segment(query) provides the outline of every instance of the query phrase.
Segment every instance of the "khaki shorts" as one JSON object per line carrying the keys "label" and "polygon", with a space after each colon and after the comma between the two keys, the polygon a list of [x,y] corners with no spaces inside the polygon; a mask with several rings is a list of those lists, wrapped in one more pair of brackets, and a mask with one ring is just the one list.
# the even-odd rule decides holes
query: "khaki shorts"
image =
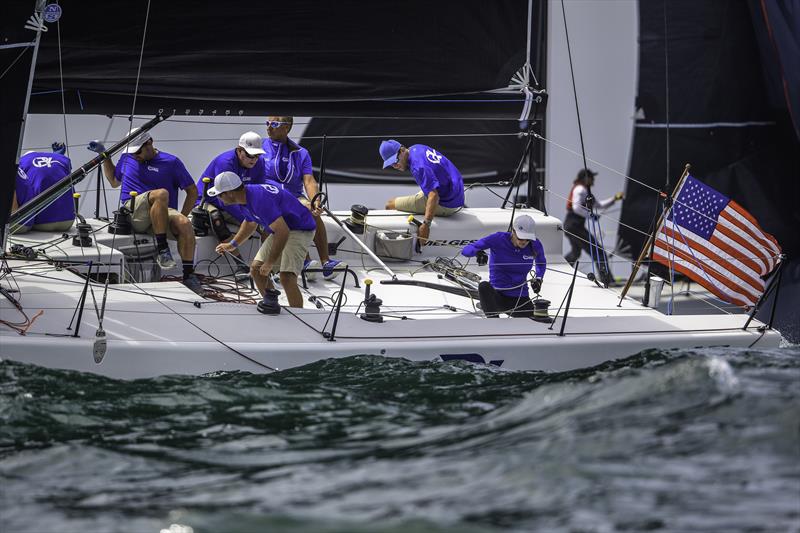
{"label": "khaki shorts", "polygon": [[[152,224],[150,216],[149,190],[136,196],[135,205],[135,210],[133,213],[133,230],[138,233],[150,232]],[[169,221],[167,227],[167,237],[171,240],[177,240],[177,237],[173,234],[169,223],[175,217],[182,216],[181,212],[172,208],[168,208],[168,217]],[[132,200],[127,200],[124,205],[129,210]]]}
{"label": "khaki shorts", "polygon": [[60,221],[40,224],[35,224],[31,227],[27,226],[17,226],[13,231],[14,234],[20,234],[29,232],[32,228],[34,231],[53,232],[61,232],[68,231],[72,226],[75,220],[68,220],[64,221]]}
{"label": "khaki shorts", "polygon": [[[403,196],[395,198],[395,208],[400,211],[424,215],[427,201],[427,198],[421,190],[415,195]],[[462,209],[461,207],[453,208],[444,207],[440,205],[436,209],[434,214],[437,216],[447,217],[453,215]]]}
{"label": "khaki shorts", "polygon": [[[280,257],[280,263],[273,266],[273,273],[286,272],[290,272],[299,276],[309,248],[313,240],[315,231],[294,231],[290,230],[288,239]],[[254,262],[265,263],[269,256],[274,238],[274,234],[270,234],[261,246],[254,259]]]}

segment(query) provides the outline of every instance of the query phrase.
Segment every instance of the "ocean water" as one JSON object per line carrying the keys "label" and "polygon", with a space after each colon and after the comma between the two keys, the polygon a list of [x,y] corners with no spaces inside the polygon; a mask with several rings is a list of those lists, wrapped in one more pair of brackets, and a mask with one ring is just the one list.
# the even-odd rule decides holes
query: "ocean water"
{"label": "ocean water", "polygon": [[792,347],[770,350],[648,351],[594,368],[565,373],[517,372],[460,362],[421,363],[367,356],[325,361],[269,375],[222,373],[197,377],[168,377],[124,382],[93,375],[47,369],[6,361],[0,362],[0,530],[4,532],[296,532],[685,531],[800,531],[800,348]]}

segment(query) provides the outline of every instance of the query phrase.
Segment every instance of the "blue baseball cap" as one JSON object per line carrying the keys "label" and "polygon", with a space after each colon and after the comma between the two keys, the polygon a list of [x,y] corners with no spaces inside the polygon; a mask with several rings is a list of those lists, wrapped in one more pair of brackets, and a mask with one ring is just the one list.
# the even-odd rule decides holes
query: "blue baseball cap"
{"label": "blue baseball cap", "polygon": [[396,163],[398,158],[398,152],[402,144],[395,140],[386,140],[381,143],[379,150],[380,154],[384,161],[383,169],[385,169]]}

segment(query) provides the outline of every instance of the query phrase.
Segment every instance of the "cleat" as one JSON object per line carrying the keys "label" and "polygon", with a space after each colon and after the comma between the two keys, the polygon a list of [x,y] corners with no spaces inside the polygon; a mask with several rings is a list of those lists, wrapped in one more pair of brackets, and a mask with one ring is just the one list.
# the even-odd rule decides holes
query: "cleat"
{"label": "cleat", "polygon": [[168,248],[157,253],[156,260],[158,264],[162,269],[167,270],[175,268],[177,264],[172,255]]}
{"label": "cleat", "polygon": [[281,308],[278,302],[278,296],[282,293],[274,289],[267,289],[263,299],[257,305],[257,309],[260,313],[270,315],[276,315],[281,312]]}
{"label": "cleat", "polygon": [[204,292],[201,281],[195,274],[191,274],[181,282],[187,287],[197,294],[203,296]]}
{"label": "cleat", "polygon": [[306,272],[308,268],[315,269],[319,268],[319,264],[316,260],[306,259],[303,266],[303,270],[305,273],[305,278],[309,281],[313,281],[317,276],[318,272]]}
{"label": "cleat", "polygon": [[323,266],[323,276],[325,280],[331,280],[335,278],[343,269],[347,267],[347,264],[342,262],[338,260],[328,260]]}

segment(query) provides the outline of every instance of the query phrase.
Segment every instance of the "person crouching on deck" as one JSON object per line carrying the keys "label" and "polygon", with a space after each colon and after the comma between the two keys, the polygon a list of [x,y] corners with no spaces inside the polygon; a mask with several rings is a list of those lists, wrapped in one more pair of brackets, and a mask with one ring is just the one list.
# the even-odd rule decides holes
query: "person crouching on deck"
{"label": "person crouching on deck", "polygon": [[440,152],[426,145],[417,144],[407,148],[397,141],[392,139],[381,142],[379,152],[383,160],[383,169],[391,167],[399,171],[409,170],[421,190],[416,195],[396,197],[388,200],[385,207],[389,209],[425,215],[418,232],[418,237],[424,242],[430,237],[430,229],[434,216],[448,217],[454,215],[464,207],[464,191],[463,178],[454,164]]}
{"label": "person crouching on deck", "polygon": [[233,239],[216,247],[217,253],[231,252],[252,235],[260,223],[270,234],[257,253],[251,266],[251,275],[263,298],[257,309],[264,314],[280,314],[278,299],[280,292],[274,289],[271,277],[272,271],[279,272],[281,285],[285,289],[290,307],[303,308],[303,298],[297,283],[309,246],[313,242],[316,226],[311,212],[291,193],[275,182],[269,181],[263,184],[244,185],[238,175],[232,172],[223,172],[215,177],[214,187],[208,189],[207,194],[212,197],[219,197],[231,214],[244,221]]}
{"label": "person crouching on deck", "polygon": [[[42,192],[61,180],[71,172],[71,161],[61,152],[37,152],[33,151],[25,154],[19,162],[11,211],[12,213],[30,201]],[[73,200],[72,195],[74,191],[70,188],[54,202],[35,216],[25,221],[21,225],[11,228],[12,233],[17,234],[27,232],[31,230],[61,233],[67,231],[72,227],[75,217]],[[58,147],[59,143],[54,143],[54,148]]]}
{"label": "person crouching on deck", "polygon": [[531,283],[532,290],[538,294],[541,288],[542,280],[546,270],[546,260],[542,244],[536,237],[534,219],[528,215],[520,215],[514,221],[511,232],[500,232],[494,233],[464,247],[461,253],[467,257],[478,257],[478,264],[485,264],[486,256],[484,250],[488,249],[491,253],[488,258],[490,282],[482,281],[478,286],[481,307],[487,317],[496,318],[499,313],[506,313],[513,317],[530,318],[534,317],[534,307],[529,297],[527,277],[535,262],[535,278]]}

